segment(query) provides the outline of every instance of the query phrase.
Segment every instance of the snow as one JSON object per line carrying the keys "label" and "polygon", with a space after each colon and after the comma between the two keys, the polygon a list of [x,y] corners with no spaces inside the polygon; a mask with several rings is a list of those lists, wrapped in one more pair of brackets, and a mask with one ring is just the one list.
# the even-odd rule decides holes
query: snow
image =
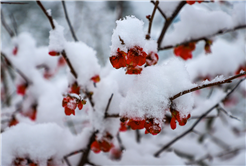
{"label": "snow", "polygon": [[46,10],[49,16],[52,16],[52,12],[51,9],[48,9]]}
{"label": "snow", "polygon": [[[184,63],[176,58],[174,58],[159,66],[154,66],[148,67],[143,70],[141,75],[137,76],[135,81],[132,87],[128,90],[126,97],[122,101],[120,105],[120,115],[124,117],[135,118],[137,117],[142,119],[147,118],[152,118],[163,119],[165,112],[170,106],[170,102],[169,98],[180,92],[191,88],[196,86],[190,82],[189,76],[184,65]],[[181,115],[187,115],[192,109],[193,103],[193,99],[191,93],[181,97],[174,101],[175,107],[180,111]]]}
{"label": "snow", "polygon": [[181,1],[160,1],[159,4],[160,9],[161,9],[168,19],[169,18],[170,18],[177,7]]}
{"label": "snow", "polygon": [[53,51],[60,52],[64,49],[64,44],[66,43],[66,39],[64,37],[63,30],[65,29],[54,20],[55,29],[50,30],[49,41],[49,51]]}
{"label": "snow", "polygon": [[[157,43],[154,41],[145,39],[145,33],[143,29],[144,22],[138,19],[134,16],[127,16],[121,20],[116,21],[117,26],[116,27],[113,32],[113,34],[111,40],[112,43],[110,56],[115,55],[116,55],[117,49],[120,48],[120,50],[125,51],[123,52],[128,52],[128,49],[132,48],[135,46],[139,46],[147,53],[151,52],[149,51],[157,52]],[[124,44],[120,41],[119,37],[123,40],[125,44]]]}

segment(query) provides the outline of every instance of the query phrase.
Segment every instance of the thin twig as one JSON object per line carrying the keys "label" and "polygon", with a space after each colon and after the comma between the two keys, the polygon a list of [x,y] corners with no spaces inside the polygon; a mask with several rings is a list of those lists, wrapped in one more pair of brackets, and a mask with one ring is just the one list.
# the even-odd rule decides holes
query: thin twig
{"label": "thin twig", "polygon": [[217,108],[219,109],[218,110],[223,112],[228,116],[233,119],[240,121],[242,121],[240,119],[232,115],[223,108],[221,106]]}
{"label": "thin twig", "polygon": [[3,56],[8,62],[9,66],[13,68],[25,81],[27,84],[32,84],[32,81],[28,79],[28,77],[20,70],[13,66],[9,59],[7,57],[3,52],[1,52],[1,56]]}
{"label": "thin twig", "polygon": [[163,40],[167,30],[176,16],[177,16],[180,11],[186,3],[186,1],[181,1],[173,13],[170,18],[167,18],[165,23],[164,24],[162,31],[157,41],[158,47],[158,51],[161,45],[162,41]]}
{"label": "thin twig", "polygon": [[66,19],[68,24],[73,37],[76,42],[78,41],[78,40],[75,34],[74,30],[72,26],[69,18],[68,15],[66,8],[66,6],[64,0],[62,0],[62,4],[64,11]]}
{"label": "thin twig", "polygon": [[109,114],[107,113],[105,117],[108,118],[119,118],[121,116],[118,114]]}
{"label": "thin twig", "polygon": [[104,118],[107,118],[108,112],[109,107],[112,99],[113,97],[113,93],[112,93],[108,101],[105,111]]}
{"label": "thin twig", "polygon": [[18,35],[17,26],[17,25],[13,12],[11,15],[11,19],[14,30],[16,37]]}
{"label": "thin twig", "polygon": [[121,151],[125,149],[125,148],[122,143],[122,141],[120,137],[119,132],[118,132],[116,136],[117,139],[119,143],[121,150]]}
{"label": "thin twig", "polygon": [[48,19],[53,30],[54,28],[55,30],[55,26],[52,18],[48,13],[47,11],[39,0],[36,1],[37,3],[40,7]]}
{"label": "thin twig", "polygon": [[[166,21],[167,19],[167,18],[165,14],[160,8],[158,5],[157,8],[158,10],[164,18]],[[155,2],[152,0],[151,0],[151,4],[152,2],[155,6]]]}
{"label": "thin twig", "polygon": [[3,11],[1,8],[1,21],[3,26],[6,30],[12,39],[13,36],[14,38],[14,33],[11,29],[7,24],[4,17]]}
{"label": "thin twig", "polygon": [[1,2],[1,4],[20,4],[20,5],[24,4],[28,4],[29,3],[17,2]]}
{"label": "thin twig", "polygon": [[213,34],[205,37],[201,37],[192,39],[185,41],[179,43],[174,45],[168,45],[157,49],[160,50],[164,50],[173,48],[179,45],[185,45],[192,42],[197,42],[203,40],[205,41],[206,40],[209,38],[210,38],[217,35],[224,34],[230,32],[236,31],[237,30],[246,28],[246,25],[242,25],[238,26],[234,27],[236,28],[224,30],[223,28],[223,30],[219,30]]}
{"label": "thin twig", "polygon": [[139,143],[140,143],[141,137],[139,129],[137,129],[135,130],[136,136],[136,142]]}
{"label": "thin twig", "polygon": [[171,101],[181,96],[194,91],[205,88],[217,85],[220,85],[226,83],[231,83],[231,81],[235,79],[244,75],[246,75],[246,72],[243,72],[234,76],[230,77],[227,79],[220,81],[207,84],[206,84],[199,86],[193,88],[188,90],[185,90],[177,94],[170,98]]}
{"label": "thin twig", "polygon": [[159,4],[159,1],[157,0],[154,7],[151,17],[149,22],[148,33],[146,36],[146,39],[150,39],[151,30],[152,24],[156,10]]}
{"label": "thin twig", "polygon": [[69,157],[76,154],[84,152],[84,149],[80,149],[82,150],[79,150],[72,152],[65,156],[64,155],[64,159],[68,166],[72,166],[69,161],[68,158]]}
{"label": "thin twig", "polygon": [[70,71],[77,80],[77,74],[74,69],[69,59],[68,58],[66,53],[64,49],[61,53],[63,57],[66,61],[70,69]]}
{"label": "thin twig", "polygon": [[234,88],[225,95],[225,97],[216,104],[213,106],[203,114],[200,117],[190,128],[191,129],[189,129],[177,137],[172,140],[164,146],[153,155],[156,157],[158,157],[162,152],[168,148],[177,141],[185,136],[189,133],[193,131],[197,124],[205,117],[214,109],[219,106],[219,103],[222,102],[227,99],[230,94],[233,94],[231,93],[235,91],[234,90],[238,87],[241,82],[245,80],[245,78],[244,78],[240,80]]}

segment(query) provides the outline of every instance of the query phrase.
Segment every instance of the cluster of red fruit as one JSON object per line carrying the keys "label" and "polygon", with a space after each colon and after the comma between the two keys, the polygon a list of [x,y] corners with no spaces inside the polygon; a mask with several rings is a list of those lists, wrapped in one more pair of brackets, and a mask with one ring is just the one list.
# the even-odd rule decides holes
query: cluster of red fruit
{"label": "cluster of red fruit", "polygon": [[185,60],[193,58],[192,57],[192,51],[196,50],[195,49],[195,44],[196,43],[192,42],[191,43],[183,45],[180,45],[174,48],[174,53],[176,56],[180,56],[181,58]]}
{"label": "cluster of red fruit", "polygon": [[28,84],[26,83],[21,84],[17,85],[17,94],[24,96],[27,88],[28,86]]}
{"label": "cluster of red fruit", "polygon": [[187,121],[190,117],[190,114],[186,115],[188,116],[181,117],[179,112],[177,110],[171,109],[172,118],[171,119],[170,125],[173,130],[176,128],[176,120],[178,121],[180,126],[184,126],[187,122]]}
{"label": "cluster of red fruit", "polygon": [[191,5],[192,5],[197,1],[199,3],[203,2],[205,0],[186,0],[187,3]]}
{"label": "cluster of red fruit", "polygon": [[113,139],[112,135],[107,132],[105,136],[103,136],[103,138],[99,140],[96,139],[91,145],[91,150],[96,153],[100,153],[101,151],[105,152],[109,152],[112,147],[114,147],[114,145],[112,143],[112,137]]}
{"label": "cluster of red fruit", "polygon": [[157,62],[159,58],[157,54],[158,53],[151,52],[147,55],[143,50],[144,49],[138,46],[134,46],[134,47],[129,49],[127,53],[123,51],[121,51],[119,47],[117,50],[117,54],[110,57],[110,61],[113,67],[117,69],[121,68],[122,67],[126,67],[126,74],[140,74],[142,70],[141,66],[145,64],[147,65],[145,66],[155,65]]}
{"label": "cluster of red fruit", "polygon": [[84,104],[86,104],[86,101],[84,100],[80,100],[76,98],[71,96],[66,96],[68,97],[64,97],[62,102],[62,106],[65,108],[65,114],[68,116],[72,114],[75,115],[75,110],[78,105],[79,110],[81,110],[82,109]]}
{"label": "cluster of red fruit", "polygon": [[[145,129],[145,134],[151,133],[152,135],[156,135],[161,132],[162,127],[161,129],[161,125],[156,119],[152,118],[147,118],[143,120],[139,119],[129,119],[129,120],[128,122],[128,118],[121,118],[122,124],[120,125],[126,124],[131,127],[131,129],[135,130],[137,129],[141,129],[145,128],[146,130]],[[120,130],[122,128],[121,126]],[[124,131],[123,129],[122,131]]]}
{"label": "cluster of red fruit", "polygon": [[13,161],[13,165],[16,166],[21,166],[25,165],[32,166],[38,166],[38,164],[37,164],[32,161],[28,159],[21,158],[17,158]]}

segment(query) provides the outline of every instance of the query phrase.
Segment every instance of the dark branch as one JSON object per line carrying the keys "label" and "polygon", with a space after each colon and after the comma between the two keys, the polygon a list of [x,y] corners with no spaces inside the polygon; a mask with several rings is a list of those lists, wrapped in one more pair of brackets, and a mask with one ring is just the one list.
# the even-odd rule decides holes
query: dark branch
{"label": "dark branch", "polygon": [[65,50],[64,49],[61,53],[63,57],[66,61],[70,69],[70,71],[77,80],[77,74],[74,69],[71,63],[66,54]]}
{"label": "dark branch", "polygon": [[36,1],[37,3],[40,7],[48,19],[51,25],[52,29],[55,29],[55,26],[52,18],[48,13],[47,11],[39,0]]}
{"label": "dark branch", "polygon": [[24,4],[28,4],[29,3],[17,2],[1,2],[1,4],[20,4],[20,5]]}
{"label": "dark branch", "polygon": [[119,114],[108,114],[107,112],[106,117],[107,118],[119,118],[120,117]]}
{"label": "dark branch", "polygon": [[68,155],[64,156],[64,159],[68,166],[72,166],[68,159],[68,157],[69,157],[76,154],[84,152],[84,150],[83,149],[73,152],[69,153]]}
{"label": "dark branch", "polygon": [[78,166],[83,166],[87,163],[89,162],[88,159],[88,158],[90,151],[91,144],[95,141],[96,133],[97,135],[98,131],[94,131],[96,132],[93,132],[90,138],[86,148],[83,153],[83,155],[79,162]]}
{"label": "dark branch", "polygon": [[[163,11],[158,7],[160,6],[157,6],[157,8],[158,10],[165,19],[166,21],[167,19],[167,18]],[[153,1],[150,2],[153,3],[155,6],[155,2]]]}
{"label": "dark branch", "polygon": [[191,89],[183,91],[177,94],[170,98],[171,101],[181,96],[194,91],[205,88],[217,85],[220,85],[226,83],[231,83],[231,81],[235,79],[244,75],[246,75],[246,72],[242,72],[244,73],[241,73],[237,75],[231,77],[222,81],[215,82],[207,84],[202,85],[197,87],[195,87]]}
{"label": "dark branch", "polygon": [[112,99],[113,97],[113,93],[112,93],[108,101],[105,112],[104,117],[105,118],[107,118],[108,112],[109,107]]}
{"label": "dark branch", "polygon": [[163,39],[164,39],[165,34],[167,30],[176,16],[177,16],[180,11],[186,3],[186,1],[182,1],[177,7],[171,17],[166,19],[166,22],[165,22],[161,33],[157,41],[158,45],[158,51],[159,49],[161,44]]}
{"label": "dark branch", "polygon": [[228,116],[233,119],[240,121],[242,121],[240,119],[234,116],[229,113],[223,108],[220,106],[218,109],[218,110],[223,112]]}
{"label": "dark branch", "polygon": [[154,8],[149,22],[148,33],[146,36],[146,39],[149,39],[150,37],[151,32],[151,28],[155,13],[159,3],[159,1],[157,0],[155,4],[155,7]]}
{"label": "dark branch", "polygon": [[206,40],[209,38],[210,38],[217,35],[228,33],[239,29],[243,29],[246,28],[246,25],[242,25],[238,26],[234,27],[236,28],[224,30],[219,30],[215,33],[211,35],[204,37],[197,38],[195,39],[191,39],[187,41],[182,42],[175,45],[168,45],[164,47],[157,49],[160,50],[164,50],[173,48],[179,45],[183,45],[187,44],[191,42],[197,42],[203,40],[205,41]]}
{"label": "dark branch", "polygon": [[62,0],[62,4],[64,11],[66,19],[68,24],[73,37],[76,42],[78,41],[78,40],[75,34],[74,30],[72,26],[69,18],[68,15],[66,8],[66,6],[64,0]]}
{"label": "dark branch", "polygon": [[18,33],[17,28],[17,24],[13,13],[11,15],[12,26],[13,25],[15,34],[17,37]]}
{"label": "dark branch", "polygon": [[200,117],[191,127],[191,128],[186,131],[177,137],[175,138],[164,146],[153,155],[156,157],[158,157],[162,152],[168,148],[177,141],[182,138],[188,134],[193,131],[197,124],[205,117],[214,109],[218,107],[220,102],[222,102],[226,99],[227,99],[230,94],[233,94],[231,93],[235,91],[234,90],[238,87],[240,83],[246,79],[246,78],[242,78],[244,79],[241,79],[233,89],[225,95],[225,97],[216,104],[213,106],[203,114]]}
{"label": "dark branch", "polygon": [[1,20],[2,24],[6,30],[9,34],[11,38],[14,37],[14,33],[11,29],[7,24],[4,18],[3,10],[1,10]]}

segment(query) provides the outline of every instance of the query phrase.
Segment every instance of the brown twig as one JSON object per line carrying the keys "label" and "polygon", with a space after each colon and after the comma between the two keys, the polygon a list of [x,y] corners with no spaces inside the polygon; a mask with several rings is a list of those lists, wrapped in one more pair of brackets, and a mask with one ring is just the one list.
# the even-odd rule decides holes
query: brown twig
{"label": "brown twig", "polygon": [[15,67],[14,67],[10,61],[2,51],[1,53],[1,57],[2,55],[4,59],[5,58],[7,61],[9,66],[13,68],[25,81],[26,83],[30,85],[31,83],[32,85],[32,81],[28,79],[28,78],[22,71]]}
{"label": "brown twig", "polygon": [[118,35],[120,42],[121,40],[121,44],[124,45],[125,45],[124,40],[119,36]]}
{"label": "brown twig", "polygon": [[219,30],[213,34],[205,37],[201,37],[193,39],[192,39],[185,41],[179,43],[175,45],[168,45],[161,48],[158,48],[158,50],[164,50],[173,48],[179,45],[185,45],[192,42],[197,42],[203,40],[205,41],[206,40],[209,38],[210,38],[217,35],[223,34],[234,31],[240,29],[246,28],[246,25],[242,25],[238,26],[234,27],[236,28],[224,30]]}
{"label": "brown twig", "polygon": [[219,109],[218,110],[223,112],[228,116],[233,119],[240,121],[242,121],[240,119],[232,115],[223,108],[221,106],[217,108]]}
{"label": "brown twig", "polygon": [[1,4],[20,4],[20,5],[24,4],[28,4],[29,3],[17,2],[1,2]]}
{"label": "brown twig", "polygon": [[76,41],[77,43],[78,40],[75,34],[74,30],[72,26],[69,18],[68,15],[66,8],[65,2],[66,1],[62,0],[62,4],[64,11],[67,22],[69,26],[71,32],[74,39],[74,41]]}
{"label": "brown twig", "polygon": [[3,26],[6,30],[12,39],[13,36],[14,38],[14,33],[11,29],[6,22],[4,16],[2,8],[1,10],[1,21]]}
{"label": "brown twig", "polygon": [[156,10],[159,4],[159,1],[157,0],[154,7],[151,17],[149,22],[148,33],[146,36],[146,39],[150,39],[151,30],[152,24]]}
{"label": "brown twig", "polygon": [[118,114],[108,114],[107,112],[106,117],[107,118],[119,118],[121,116]]}
{"label": "brown twig", "polygon": [[97,135],[98,131],[95,131],[95,133],[94,131],[90,137],[89,141],[86,148],[83,153],[83,155],[79,162],[78,166],[83,166],[87,163],[89,162],[88,159],[88,158],[90,151],[91,144],[95,141],[96,133]]}
{"label": "brown twig", "polygon": [[68,159],[68,157],[72,156],[73,155],[84,152],[84,150],[82,149],[80,150],[79,150],[72,152],[67,155],[63,157],[68,166],[72,166]]}
{"label": "brown twig", "polygon": [[65,50],[64,49],[61,53],[63,57],[66,61],[70,69],[70,71],[77,80],[77,74],[74,69],[71,63],[66,54]]}
{"label": "brown twig", "polygon": [[52,17],[50,16],[45,8],[39,0],[36,1],[37,3],[40,7],[48,19],[53,30],[54,28],[55,30],[55,27]]}
{"label": "brown twig", "polygon": [[199,86],[193,88],[188,90],[185,90],[177,94],[170,98],[171,101],[181,96],[194,91],[205,88],[217,85],[220,85],[226,83],[231,83],[231,81],[235,79],[244,75],[246,75],[246,72],[244,72],[239,74],[238,74],[222,81],[215,82],[207,84],[206,84]]}
{"label": "brown twig", "polygon": [[242,78],[244,79],[241,79],[233,89],[226,94],[224,98],[219,101],[218,103],[213,106],[203,114],[200,117],[190,128],[191,129],[189,129],[177,137],[172,140],[164,146],[153,155],[156,157],[158,157],[162,152],[168,148],[177,141],[185,136],[194,130],[194,129],[201,120],[208,115],[211,111],[219,106],[220,102],[222,102],[227,99],[229,95],[233,93],[235,89],[239,86],[240,83],[246,79],[246,78]]}
{"label": "brown twig", "polygon": [[[166,21],[167,19],[167,18],[165,14],[160,8],[158,5],[157,8],[158,10],[164,18]],[[152,2],[155,6],[155,2],[152,0],[151,0],[151,4]]]}
{"label": "brown twig", "polygon": [[17,25],[13,12],[11,15],[11,19],[14,30],[16,36],[18,35],[18,31],[17,28],[18,30]]}
{"label": "brown twig", "polygon": [[164,24],[162,31],[157,41],[158,47],[158,51],[159,49],[161,44],[167,30],[171,24],[174,19],[186,3],[186,1],[181,1],[173,13],[170,18],[167,18],[165,23]]}

